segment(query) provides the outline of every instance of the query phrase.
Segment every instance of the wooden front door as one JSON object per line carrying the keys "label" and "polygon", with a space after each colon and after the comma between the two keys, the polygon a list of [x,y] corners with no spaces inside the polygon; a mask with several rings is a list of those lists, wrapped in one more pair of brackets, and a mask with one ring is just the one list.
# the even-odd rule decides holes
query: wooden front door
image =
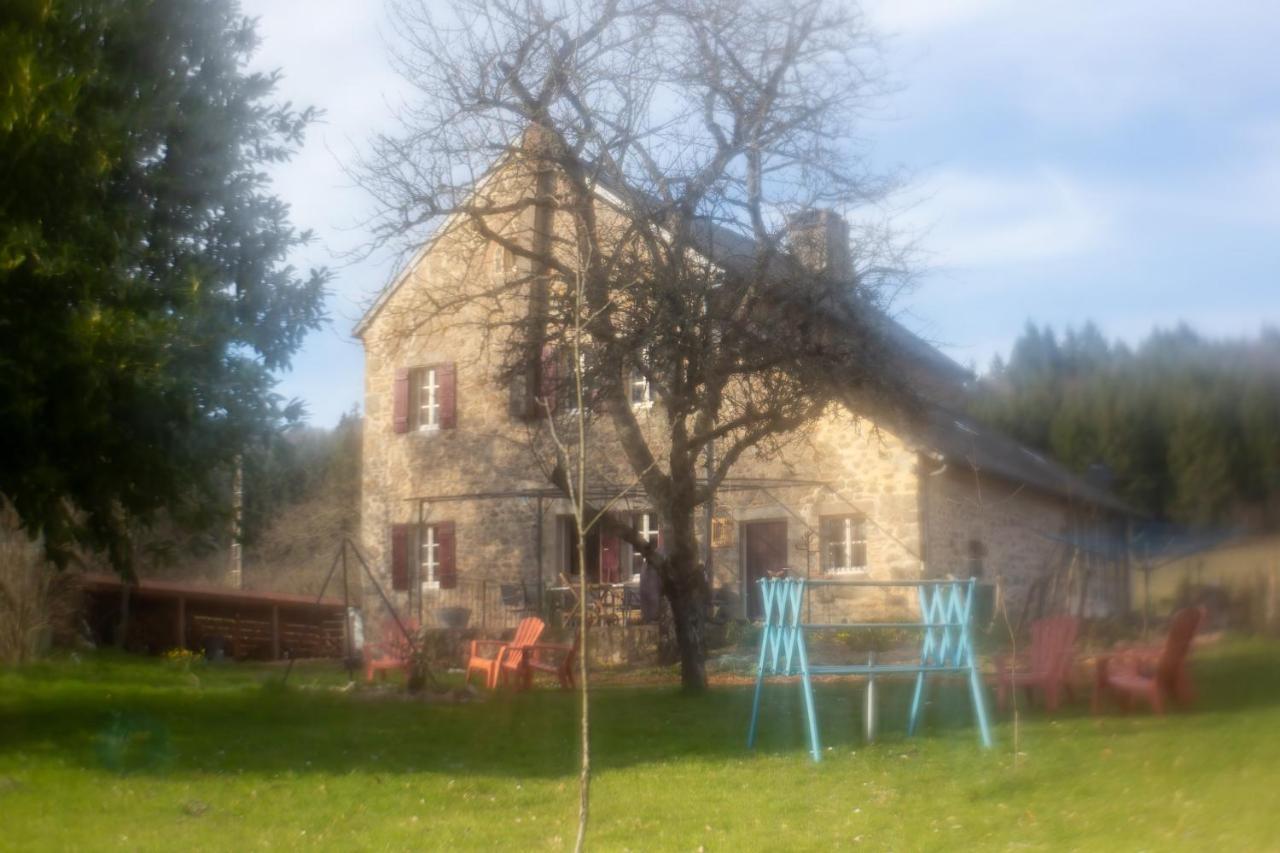
{"label": "wooden front door", "polygon": [[785,520],[744,523],[741,527],[744,557],[744,578],[746,585],[744,592],[748,604],[747,617],[753,620],[764,617],[760,590],[756,581],[788,565],[787,524]]}

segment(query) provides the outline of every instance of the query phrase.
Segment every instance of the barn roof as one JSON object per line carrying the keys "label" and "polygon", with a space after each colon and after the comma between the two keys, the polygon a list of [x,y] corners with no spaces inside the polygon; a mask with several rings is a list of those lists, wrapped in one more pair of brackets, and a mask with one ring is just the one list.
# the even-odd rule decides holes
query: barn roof
{"label": "barn roof", "polygon": [[[182,598],[194,601],[198,600],[230,604],[253,605],[274,605],[309,609],[330,610],[335,609],[341,612],[345,605],[341,598],[317,598],[313,596],[265,591],[245,590],[192,582],[141,579],[131,587],[131,593],[139,596],[172,599]],[[117,574],[86,573],[79,577],[84,589],[100,591],[119,590],[124,582]]]}

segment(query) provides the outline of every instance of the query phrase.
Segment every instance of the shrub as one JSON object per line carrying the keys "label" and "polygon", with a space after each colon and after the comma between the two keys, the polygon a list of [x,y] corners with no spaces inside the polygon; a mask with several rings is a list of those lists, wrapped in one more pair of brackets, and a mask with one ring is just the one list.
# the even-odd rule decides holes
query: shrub
{"label": "shrub", "polygon": [[758,648],[761,631],[761,626],[746,620],[732,620],[726,624],[725,633],[725,645],[736,647],[740,649],[751,650]]}
{"label": "shrub", "polygon": [[20,528],[12,509],[7,502],[0,506],[0,663],[22,663],[36,656],[48,635],[48,600],[51,574],[45,564],[40,542],[28,538]]}
{"label": "shrub", "polygon": [[57,571],[45,558],[42,541],[28,537],[22,529],[16,513],[8,502],[0,497],[0,663],[22,663],[37,657],[55,639],[68,639],[73,633],[72,627],[78,612],[78,585],[73,575]]}

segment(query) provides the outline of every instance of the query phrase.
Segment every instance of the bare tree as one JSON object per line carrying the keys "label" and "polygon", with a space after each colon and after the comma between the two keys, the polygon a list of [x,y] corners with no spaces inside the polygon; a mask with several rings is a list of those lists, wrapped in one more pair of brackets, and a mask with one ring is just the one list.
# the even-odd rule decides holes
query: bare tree
{"label": "bare tree", "polygon": [[[875,211],[895,182],[869,169],[854,131],[859,116],[883,90],[875,46],[855,5],[815,0],[461,0],[448,20],[429,15],[424,0],[402,0],[394,7],[398,68],[414,88],[397,133],[380,136],[357,173],[379,202],[378,240],[421,245],[425,230],[447,221],[473,230],[478,245],[499,246],[510,275],[432,283],[412,313],[476,323],[502,354],[499,381],[513,383],[517,411],[529,421],[536,442],[565,405],[559,377],[584,374],[594,459],[594,476],[613,484],[636,480],[659,519],[663,548],[638,536],[624,518],[599,505],[582,510],[632,545],[658,573],[672,612],[686,688],[705,687],[704,623],[711,595],[698,545],[695,517],[744,454],[775,450],[839,404],[903,400],[897,371],[887,369],[884,302],[905,280],[909,265],[875,214],[849,239],[824,209]],[[567,496],[572,490],[562,451],[547,472]],[[581,322],[585,340],[570,372],[560,354],[578,350],[575,329]],[[637,414],[636,397],[655,401],[651,413]],[[824,232],[836,240],[796,237]],[[575,303],[579,274],[584,305]]]}

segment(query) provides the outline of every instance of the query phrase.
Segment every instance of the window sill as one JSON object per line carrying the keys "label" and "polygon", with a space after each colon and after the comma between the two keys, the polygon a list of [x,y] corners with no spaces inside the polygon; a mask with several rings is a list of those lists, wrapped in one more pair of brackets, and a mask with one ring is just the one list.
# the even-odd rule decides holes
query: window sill
{"label": "window sill", "polygon": [[859,576],[866,575],[867,571],[866,567],[842,567],[824,570],[824,575],[831,576]]}
{"label": "window sill", "polygon": [[432,592],[439,591],[441,587],[438,581],[422,582],[422,592]]}

